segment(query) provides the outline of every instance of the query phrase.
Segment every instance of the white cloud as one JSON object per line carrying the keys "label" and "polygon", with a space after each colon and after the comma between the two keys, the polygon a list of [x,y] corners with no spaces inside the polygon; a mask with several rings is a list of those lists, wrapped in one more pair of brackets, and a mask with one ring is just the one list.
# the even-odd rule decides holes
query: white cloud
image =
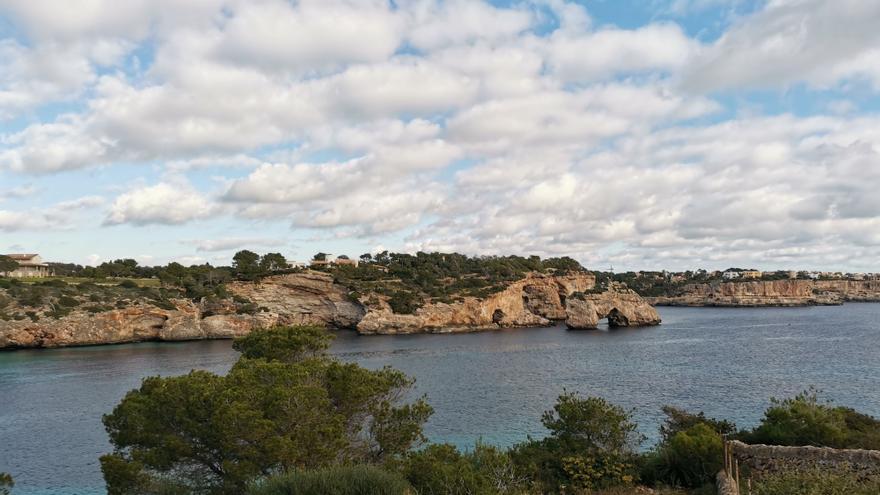
{"label": "white cloud", "polygon": [[[759,263],[877,257],[879,205],[871,187],[879,182],[880,125],[863,103],[880,89],[879,9],[870,1],[772,0],[743,18],[738,0],[664,0],[651,3],[660,19],[682,15],[688,25],[656,21],[626,28],[592,18],[584,5],[562,0],[536,0],[502,6],[476,0],[303,0],[132,1],[123,12],[103,0],[59,7],[46,0],[7,0],[0,7],[20,38],[0,39],[0,117],[11,123],[0,137],[0,174],[37,176],[33,186],[54,192],[59,173],[82,191],[82,199],[62,203],[27,188],[0,188],[0,198],[23,198],[21,212],[4,201],[0,229],[44,231],[77,227],[105,204],[100,194],[112,189],[103,224],[200,226],[220,214],[232,225],[255,224],[317,230],[318,237],[367,239],[370,246],[407,236],[406,249],[455,249],[475,253],[574,254],[586,263],[661,264],[725,263],[733,257]],[[798,115],[761,116],[763,101],[742,88],[784,88],[807,83],[768,107],[797,107]],[[272,240],[256,235],[183,242],[195,252],[220,252]],[[695,11],[719,24],[722,36],[707,44],[692,36]],[[216,197],[191,186],[207,179],[220,190]],[[706,95],[727,88],[733,97],[715,100]]]}
{"label": "white cloud", "polygon": [[742,19],[703,52],[686,68],[683,83],[685,87],[700,91],[749,87],[767,88],[784,87],[803,81],[819,87],[828,87],[850,78],[865,78],[873,82],[874,88],[880,88],[880,30],[876,29],[880,21],[880,3],[861,0],[771,0],[764,9]]}
{"label": "white cloud", "polygon": [[158,184],[134,189],[119,196],[115,199],[105,220],[105,225],[113,225],[127,223],[138,225],[161,224],[173,225],[182,224],[193,220],[206,218],[215,213],[216,208],[209,199],[196,190],[186,185],[175,184],[162,182]]}
{"label": "white cloud", "polygon": [[285,241],[281,239],[264,238],[256,237],[226,237],[228,238],[186,240],[180,241],[182,244],[194,246],[198,252],[215,252],[246,248],[251,249],[255,247],[275,247],[284,245]]}

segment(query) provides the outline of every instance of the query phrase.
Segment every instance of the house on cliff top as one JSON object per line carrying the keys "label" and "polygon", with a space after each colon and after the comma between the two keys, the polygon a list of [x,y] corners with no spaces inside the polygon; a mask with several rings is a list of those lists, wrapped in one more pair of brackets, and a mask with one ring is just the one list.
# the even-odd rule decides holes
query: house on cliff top
{"label": "house on cliff top", "polygon": [[2,273],[2,276],[20,278],[40,278],[47,277],[51,275],[49,266],[42,259],[39,254],[6,254],[5,256],[18,263],[18,267],[12,271]]}

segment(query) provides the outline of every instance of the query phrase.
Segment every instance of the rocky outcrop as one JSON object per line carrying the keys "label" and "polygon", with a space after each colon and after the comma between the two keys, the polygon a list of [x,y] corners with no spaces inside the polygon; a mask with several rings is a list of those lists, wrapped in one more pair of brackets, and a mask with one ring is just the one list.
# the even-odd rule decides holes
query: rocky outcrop
{"label": "rocky outcrop", "polygon": [[[411,314],[395,314],[381,298],[369,307],[351,298],[347,288],[335,283],[329,274],[309,271],[265,278],[257,282],[231,282],[227,287],[239,304],[231,299],[211,299],[196,303],[186,300],[173,300],[173,307],[161,308],[148,301],[132,301],[129,307],[94,313],[76,309],[62,318],[42,317],[36,319],[0,321],[0,348],[54,347],[162,340],[187,340],[229,338],[247,334],[255,329],[281,325],[313,324],[339,328],[356,328],[361,334],[388,334],[461,332],[513,327],[547,326],[553,321],[568,320],[588,327],[593,318],[608,318],[610,324],[621,326],[659,323],[659,316],[633,291],[618,290],[613,294],[589,294],[580,299],[571,296],[593,292],[595,277],[586,272],[558,276],[533,273],[486,298],[469,297],[455,303],[428,303]],[[241,300],[251,308],[246,312],[241,311]]]}
{"label": "rocky outcrop", "polygon": [[556,319],[569,321],[581,328],[595,328],[599,320],[607,317],[611,323],[621,326],[652,325],[661,322],[656,312],[635,292],[617,287],[615,293],[605,292],[597,294],[581,295],[594,289],[595,278],[588,272],[564,276],[552,276],[533,274],[509,286],[503,291],[484,299],[469,298],[457,303],[434,303],[423,306],[410,315],[393,313],[388,307],[371,308],[356,327],[361,334],[397,334],[465,332],[503,328],[546,326]]}
{"label": "rocky outcrop", "polygon": [[661,320],[657,311],[640,296],[633,291],[620,284],[612,284],[606,291],[585,294],[579,297],[569,298],[566,304],[566,325],[572,329],[596,329],[600,320],[607,318],[609,327],[648,326],[660,324]]}
{"label": "rocky outcrop", "polygon": [[817,280],[812,282],[813,286],[815,292],[838,297],[844,301],[857,302],[880,302],[880,280],[869,280],[865,281],[853,280]]}
{"label": "rocky outcrop", "polygon": [[321,272],[310,271],[306,272],[264,278],[259,283],[247,282],[232,282],[226,287],[236,296],[249,300],[258,306],[265,319],[278,324],[313,324],[339,328],[354,328],[364,315],[364,307],[358,302],[350,298],[348,289],[334,282],[332,276]]}
{"label": "rocky outcrop", "polygon": [[148,305],[141,305],[94,314],[78,311],[59,319],[45,318],[35,322],[29,320],[0,322],[0,348],[56,347],[134,342],[154,340],[190,340],[212,338],[229,338],[247,333],[260,324],[255,316],[245,315],[219,315],[204,319],[200,318],[201,311],[198,305],[186,300],[174,300],[175,309],[167,310]]}
{"label": "rocky outcrop", "polygon": [[554,320],[564,319],[566,298],[577,292],[587,291],[595,287],[595,276],[586,272],[566,275],[555,276],[540,274],[531,274],[525,278],[511,284],[504,290],[483,299],[471,297],[455,303],[432,303],[424,305],[412,314],[396,314],[386,305],[370,309],[356,327],[360,334],[396,334],[469,332],[502,328],[547,326]]}
{"label": "rocky outcrop", "polygon": [[688,284],[670,296],[647,298],[652,305],[686,306],[719,306],[742,307],[827,305],[841,304],[845,300],[846,288],[835,291],[819,286],[819,282],[808,280],[776,280],[772,281],[756,281],[728,282],[708,284]]}
{"label": "rocky outcrop", "polygon": [[258,307],[254,314],[238,314],[231,300],[205,300],[197,304],[187,300],[173,300],[174,309],[162,309],[143,301],[129,307],[93,314],[83,311],[75,311],[62,318],[42,318],[38,320],[0,321],[0,348],[58,347],[82,345],[107,344],[158,340],[169,341],[231,338],[244,335],[257,328],[264,328],[280,324],[314,324],[342,328],[353,328],[364,314],[363,306],[349,299],[345,288],[334,283],[330,275],[314,272],[307,272],[265,278],[258,283],[235,282],[226,286],[234,296],[247,299]]}

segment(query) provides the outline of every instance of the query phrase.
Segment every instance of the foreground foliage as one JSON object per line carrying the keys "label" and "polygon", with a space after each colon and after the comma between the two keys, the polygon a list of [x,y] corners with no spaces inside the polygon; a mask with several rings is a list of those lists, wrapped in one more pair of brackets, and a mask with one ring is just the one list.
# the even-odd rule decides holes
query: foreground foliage
{"label": "foreground foliage", "polygon": [[761,443],[774,445],[803,446],[807,445],[840,448],[869,449],[876,450],[880,449],[880,420],[846,407],[836,406],[827,401],[820,401],[818,390],[810,389],[792,398],[782,400],[772,399],[772,404],[765,412],[760,424],[754,430],[743,432],[740,436],[746,443]]}
{"label": "foreground foliage", "polygon": [[412,493],[409,483],[399,475],[374,466],[363,465],[338,466],[308,471],[295,470],[256,483],[248,489],[247,495],[403,495]]}
{"label": "foreground foliage", "polygon": [[323,330],[306,327],[280,328],[258,332],[236,342],[235,348],[244,354],[225,377],[205,371],[194,371],[181,377],[147,377],[139,389],[131,391],[104,421],[115,451],[100,458],[109,494],[155,493],[174,485],[193,493],[219,494],[240,493],[251,479],[294,468],[311,469],[342,463],[378,463],[403,454],[424,440],[420,429],[432,411],[423,398],[410,403],[401,402],[413,381],[390,367],[372,372],[355,364],[338,362],[324,353],[330,341]]}
{"label": "foreground foliage", "polygon": [[632,483],[636,478],[636,449],[644,438],[636,432],[637,425],[632,421],[632,413],[597,397],[583,398],[574,393],[566,392],[560,396],[553,409],[544,413],[542,422],[549,432],[548,436],[539,440],[531,439],[511,449],[511,456],[518,471],[532,481],[534,488],[544,493],[570,493]]}
{"label": "foreground foliage", "polygon": [[461,494],[486,495],[527,493],[527,479],[517,474],[515,467],[509,455],[504,451],[478,442],[472,452],[461,453],[454,446],[446,444],[434,444],[420,451],[411,453],[395,466],[409,481],[419,495],[452,495]]}
{"label": "foreground foliage", "polygon": [[0,495],[9,495],[11,492],[11,490],[14,486],[14,482],[12,476],[6,473],[0,472]]}

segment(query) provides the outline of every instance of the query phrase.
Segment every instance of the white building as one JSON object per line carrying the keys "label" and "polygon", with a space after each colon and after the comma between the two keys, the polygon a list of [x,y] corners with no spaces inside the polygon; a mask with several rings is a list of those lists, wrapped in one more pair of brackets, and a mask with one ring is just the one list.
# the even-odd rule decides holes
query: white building
{"label": "white building", "polygon": [[50,270],[48,264],[44,263],[41,257],[37,254],[6,254],[6,256],[17,262],[19,267],[12,271],[1,274],[8,277],[25,278],[30,277],[41,278],[50,276]]}
{"label": "white building", "polygon": [[722,273],[722,278],[726,280],[730,280],[735,279],[740,277],[741,273],[737,271],[729,270]]}

